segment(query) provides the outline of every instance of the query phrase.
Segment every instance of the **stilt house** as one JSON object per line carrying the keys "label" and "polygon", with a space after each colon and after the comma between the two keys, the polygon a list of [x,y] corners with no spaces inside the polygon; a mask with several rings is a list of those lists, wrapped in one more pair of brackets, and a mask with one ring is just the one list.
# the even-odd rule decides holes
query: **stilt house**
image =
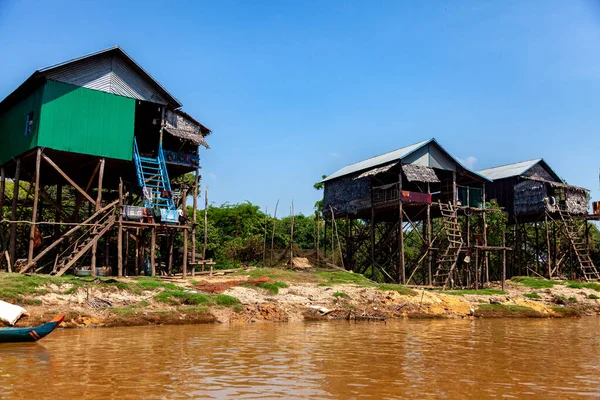
{"label": "stilt house", "polygon": [[536,159],[485,169],[477,172],[493,181],[486,185],[486,197],[491,200],[495,199],[498,203],[509,215],[509,222],[517,218],[523,221],[539,219],[546,212],[555,213],[560,209],[571,215],[588,215],[588,190],[580,187],[565,184],[547,163],[542,159]]}
{"label": "stilt house", "polygon": [[[56,254],[54,273],[63,273],[92,250],[92,268],[96,262],[96,250],[100,238],[118,224],[120,241],[122,228],[134,222],[121,215],[128,204],[156,210],[163,217],[161,225],[156,223],[161,217],[142,220],[151,223],[135,229],[164,227],[166,222],[184,229],[175,216],[178,203],[185,202],[171,185],[173,179],[189,172],[199,172],[199,145],[208,148],[205,138],[212,132],[195,119],[181,110],[182,104],[118,46],[38,70],[0,103],[0,167],[3,175],[0,190],[0,206],[12,197],[12,214],[5,218],[16,222],[19,207],[32,207],[31,236],[25,271],[40,264],[41,257]],[[41,204],[57,209],[54,224],[83,222],[74,232],[57,229],[55,234],[43,234],[44,244],[40,247],[32,239],[36,231],[47,228],[35,219]],[[17,188],[22,181],[31,181],[33,203],[18,198],[18,193],[5,193],[5,177],[13,178]],[[10,268],[15,261],[26,256],[23,249],[17,246],[16,235],[27,230],[13,221],[10,225]],[[65,208],[61,201],[62,185],[69,185],[77,195],[78,201],[74,210]],[[90,203],[89,222],[81,212],[80,201]],[[121,186],[124,181],[129,197],[116,193]],[[117,202],[120,206],[120,217],[110,216]],[[109,259],[109,239],[106,239],[106,262],[113,263]],[[65,252],[57,252],[69,243],[78,243]],[[122,271],[122,251],[119,255],[119,275]],[[36,256],[37,247],[45,249]],[[85,228],[93,223],[94,229]]]}

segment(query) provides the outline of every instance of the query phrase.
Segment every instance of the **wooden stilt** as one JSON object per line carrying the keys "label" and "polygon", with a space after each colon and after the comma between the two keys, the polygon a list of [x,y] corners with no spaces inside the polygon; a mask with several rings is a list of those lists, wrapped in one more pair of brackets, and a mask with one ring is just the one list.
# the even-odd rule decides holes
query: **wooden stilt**
{"label": "wooden stilt", "polygon": [[551,254],[551,246],[549,232],[548,217],[547,210],[544,215],[545,219],[544,223],[545,229],[546,251],[547,249],[547,267],[548,279],[552,279]]}
{"label": "wooden stilt", "polygon": [[[97,198],[95,204],[95,208],[97,212],[101,207],[102,196],[103,178],[104,172],[105,160],[103,157],[100,161],[99,166],[98,189]],[[91,266],[92,276],[96,276],[96,267],[97,245],[97,240],[92,247]]]}
{"label": "wooden stilt", "polygon": [[3,211],[3,210],[5,198],[6,180],[5,171],[4,167],[1,167],[0,170],[0,219],[4,218]]}
{"label": "wooden stilt", "polygon": [[171,276],[173,275],[173,255],[174,239],[173,234],[174,233],[170,232],[168,238],[168,266],[167,264],[168,271],[168,275]]}
{"label": "wooden stilt", "polygon": [[[432,252],[431,248],[432,244],[431,238],[432,240],[431,217],[431,204],[427,204],[426,216],[427,230],[427,243],[428,249],[427,247],[428,255],[428,282],[430,286],[433,285],[432,257]],[[430,183],[427,183],[427,190],[429,195],[431,192],[430,187]]]}
{"label": "wooden stilt", "polygon": [[122,247],[123,243],[123,229],[122,225],[123,223],[123,218],[122,214],[123,210],[123,182],[120,177],[119,188],[119,204],[118,211],[119,215],[118,220],[118,235],[117,239],[118,265],[117,270],[118,277],[123,277],[123,251]]}
{"label": "wooden stilt", "polygon": [[134,240],[135,248],[135,262],[134,266],[133,273],[132,275],[136,276],[139,275],[140,263],[140,247],[139,234],[140,230],[139,228],[135,228],[135,236]]}
{"label": "wooden stilt", "polygon": [[[183,232],[183,253],[182,272],[183,278],[187,278],[188,260],[188,237],[189,231],[188,231],[187,222]],[[182,209],[184,216],[187,215],[187,188],[184,188],[182,195]]]}
{"label": "wooden stilt", "polygon": [[[15,176],[13,182],[14,185],[12,202],[11,217],[12,221],[17,221],[17,209],[19,193],[19,187],[21,164],[21,159],[17,157],[16,161],[16,165]],[[17,226],[16,222],[12,222],[10,226],[10,236],[9,251],[10,261],[8,265],[8,272],[12,272],[13,268],[16,258],[16,244]]]}
{"label": "wooden stilt", "polygon": [[[202,260],[204,261],[206,260],[207,240],[207,234],[208,212],[208,208],[209,204],[208,195],[209,187],[207,184],[205,191],[205,200],[204,221],[204,240],[202,254]],[[202,269],[204,272],[204,265],[203,263]]]}
{"label": "wooden stilt", "polygon": [[28,258],[28,264],[32,262],[33,257],[35,238],[36,229],[37,229],[36,225],[38,208],[39,194],[40,168],[42,149],[38,147],[37,151],[35,172],[34,197],[32,215],[32,223],[30,229],[29,241]]}
{"label": "wooden stilt", "polygon": [[401,168],[399,173],[398,194],[399,217],[398,238],[398,247],[399,255],[397,276],[397,280],[403,284],[406,284],[405,257],[403,227],[403,215],[402,188],[402,172]]}
{"label": "wooden stilt", "polygon": [[375,218],[375,211],[373,203],[371,205],[371,213],[370,230],[371,260],[371,269],[372,275],[374,278],[375,272]]}
{"label": "wooden stilt", "polygon": [[[196,262],[196,237],[197,215],[197,199],[198,195],[199,175],[199,171],[197,168],[195,172],[195,177],[193,191],[193,208],[191,238],[192,243],[191,248],[192,248],[191,257],[191,262],[193,266],[191,272],[192,276],[195,276]],[[264,265],[264,259],[263,262]]]}
{"label": "wooden stilt", "polygon": [[151,270],[151,274],[152,276],[156,276],[156,264],[155,260],[156,244],[156,228],[152,226],[151,233],[151,237],[150,254]]}
{"label": "wooden stilt", "polygon": [[502,283],[501,281],[503,291],[505,290],[506,270],[506,244],[505,233],[503,229],[502,234],[502,244],[503,248],[502,253]]}

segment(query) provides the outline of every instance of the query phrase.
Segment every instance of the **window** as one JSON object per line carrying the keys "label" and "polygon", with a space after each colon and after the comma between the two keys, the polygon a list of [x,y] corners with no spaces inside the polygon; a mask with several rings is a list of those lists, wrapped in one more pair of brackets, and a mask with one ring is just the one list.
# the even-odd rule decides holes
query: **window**
{"label": "window", "polygon": [[34,112],[31,112],[26,115],[25,137],[33,133],[34,119]]}

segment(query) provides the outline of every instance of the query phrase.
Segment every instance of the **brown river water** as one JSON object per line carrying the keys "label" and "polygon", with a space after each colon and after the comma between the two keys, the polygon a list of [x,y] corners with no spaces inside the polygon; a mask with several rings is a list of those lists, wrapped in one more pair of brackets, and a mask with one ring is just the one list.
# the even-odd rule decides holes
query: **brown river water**
{"label": "brown river water", "polygon": [[169,326],[60,330],[35,344],[0,344],[0,398],[39,399],[160,399],[221,398],[254,399],[280,398],[291,399],[371,398],[378,399],[472,399],[495,398],[558,399],[600,399],[600,318],[579,319],[459,320],[406,320],[384,323],[357,323],[339,322],[226,325]]}

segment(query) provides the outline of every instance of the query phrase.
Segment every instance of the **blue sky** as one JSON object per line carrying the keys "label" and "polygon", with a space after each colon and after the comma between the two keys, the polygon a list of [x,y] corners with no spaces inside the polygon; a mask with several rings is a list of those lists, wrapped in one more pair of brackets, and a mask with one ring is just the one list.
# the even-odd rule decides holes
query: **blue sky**
{"label": "blue sky", "polygon": [[277,198],[286,215],[293,198],[296,211],[309,213],[320,194],[311,187],[322,176],[351,163],[434,136],[451,153],[476,169],[542,157],[569,183],[589,188],[593,198],[600,199],[598,178],[600,141],[600,3],[595,1],[560,0],[520,1],[216,1],[158,2],[148,1],[62,1],[44,2],[0,0],[0,98],[6,96],[36,69],[117,44],[123,48],[184,104],[184,109],[212,129],[211,150],[202,152],[203,184],[210,184],[210,198],[215,203],[250,201],[272,212]]}

